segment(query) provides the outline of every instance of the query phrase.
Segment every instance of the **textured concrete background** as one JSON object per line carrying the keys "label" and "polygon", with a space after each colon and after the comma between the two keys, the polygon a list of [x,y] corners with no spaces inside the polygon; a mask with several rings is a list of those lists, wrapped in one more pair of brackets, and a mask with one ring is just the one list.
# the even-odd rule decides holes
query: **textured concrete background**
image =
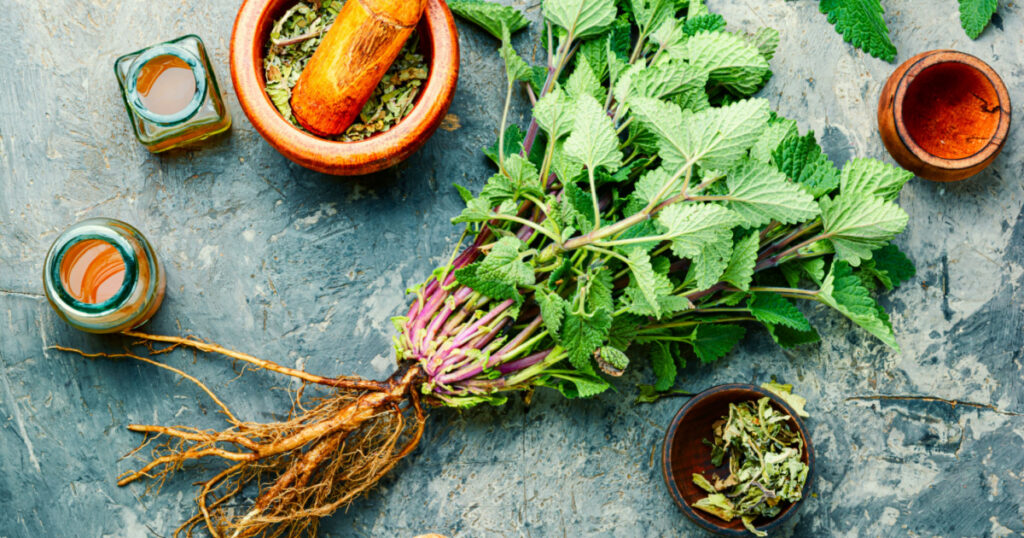
{"label": "textured concrete background", "polygon": [[[129,422],[222,425],[205,395],[164,371],[134,363],[86,360],[45,349],[56,342],[92,350],[118,350],[123,339],[82,335],[64,326],[41,297],[40,270],[46,248],[63,228],[87,216],[113,216],[133,223],[146,233],[164,259],[169,275],[167,301],[147,329],[156,333],[196,333],[219,343],[318,373],[384,377],[392,368],[390,317],[407,304],[402,290],[423,280],[449,250],[460,231],[447,223],[461,205],[452,181],[478,188],[490,172],[478,149],[495,138],[504,77],[491,37],[461,24],[462,76],[451,112],[460,117],[461,129],[439,132],[425,148],[398,169],[356,182],[325,177],[297,167],[270,148],[246,122],[227,83],[235,125],[230,136],[203,150],[153,157],[132,139],[111,67],[115,56],[193,31],[206,41],[222,85],[228,82],[228,41],[237,2],[0,1],[0,83],[0,536],[164,536],[193,511],[192,472],[172,478],[159,496],[144,495],[145,484],[116,488],[115,476],[137,463],[119,459],[140,440],[122,427]],[[695,391],[721,382],[781,380],[794,383],[810,400],[812,436],[819,455],[815,491],[785,533],[803,536],[1005,536],[1024,534],[1024,318],[1023,121],[1017,121],[1003,155],[983,175],[954,186],[913,180],[899,200],[911,215],[908,231],[897,240],[919,267],[917,278],[885,297],[903,351],[894,354],[836,315],[811,308],[809,314],[824,336],[822,344],[784,353],[763,333],[754,330],[738,350],[712,367],[689,366],[680,385]],[[665,536],[697,534],[667,496],[655,461],[665,426],[680,404],[677,399],[642,407],[630,403],[641,371],[593,401],[567,401],[539,392],[531,404],[433,413],[421,447],[368,497],[323,523],[324,536],[408,536],[429,531],[458,536]],[[888,159],[873,126],[877,94],[894,66],[868,57],[842,43],[811,0],[712,0],[734,30],[770,25],[783,32],[773,80],[763,93],[779,111],[818,133],[835,161],[866,155]],[[925,49],[955,48],[979,55],[1003,75],[1015,103],[1024,103],[1024,5],[1003,1],[996,22],[974,43],[959,28],[954,0],[885,0],[900,62]],[[169,360],[207,381],[243,419],[267,419],[286,408],[285,379],[252,373],[240,380],[222,358],[181,354]],[[927,400],[850,400],[874,395],[929,396]],[[526,56],[536,52],[532,35],[517,40]],[[539,2],[516,1],[537,19]],[[941,399],[975,403],[954,407]]]}

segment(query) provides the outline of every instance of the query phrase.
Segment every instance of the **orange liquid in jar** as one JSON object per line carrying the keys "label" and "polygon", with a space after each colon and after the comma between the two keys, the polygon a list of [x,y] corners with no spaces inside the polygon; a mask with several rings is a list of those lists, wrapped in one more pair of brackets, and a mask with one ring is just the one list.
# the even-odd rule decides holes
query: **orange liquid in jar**
{"label": "orange liquid in jar", "polygon": [[164,115],[171,115],[183,109],[191,102],[196,90],[196,83],[192,70],[184,60],[172,55],[163,55],[148,61],[140,70],[137,80],[136,89],[144,106],[154,113]]}
{"label": "orange liquid in jar", "polygon": [[82,303],[91,304],[100,304],[110,299],[119,291],[124,281],[126,267],[120,252],[108,242],[97,239],[87,239],[71,246],[65,253],[61,261],[60,271],[61,283],[71,296]]}

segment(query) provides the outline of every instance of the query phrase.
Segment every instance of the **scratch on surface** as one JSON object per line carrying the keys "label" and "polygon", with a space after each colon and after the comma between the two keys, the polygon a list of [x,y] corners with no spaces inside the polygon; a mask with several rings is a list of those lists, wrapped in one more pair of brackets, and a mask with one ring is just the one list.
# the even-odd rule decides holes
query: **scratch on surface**
{"label": "scratch on surface", "polygon": [[1001,410],[993,405],[973,402],[946,399],[937,397],[925,396],[887,395],[876,395],[874,396],[857,396],[846,398],[846,401],[856,400],[865,401],[919,401],[944,403],[955,409],[958,405],[961,406],[989,410],[999,414],[1010,416],[1024,416],[1024,414]]}
{"label": "scratch on surface", "polygon": [[20,436],[26,446],[30,460],[37,472],[41,473],[41,466],[35,455],[32,443],[29,437],[19,408],[17,402],[14,397],[7,374],[7,369],[6,362],[0,354],[0,381],[3,385],[5,398],[8,402]]}
{"label": "scratch on surface", "polygon": [[38,293],[4,289],[0,289],[0,295],[8,295],[21,297],[25,297],[35,299],[43,299],[46,297],[42,294]]}

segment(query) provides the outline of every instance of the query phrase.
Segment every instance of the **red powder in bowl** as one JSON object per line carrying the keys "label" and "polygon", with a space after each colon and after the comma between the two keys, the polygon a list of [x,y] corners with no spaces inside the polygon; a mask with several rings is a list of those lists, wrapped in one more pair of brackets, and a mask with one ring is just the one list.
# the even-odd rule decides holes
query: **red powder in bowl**
{"label": "red powder in bowl", "polygon": [[968,65],[956,62],[948,62],[931,66],[920,73],[909,85],[903,103],[903,121],[910,136],[922,149],[935,156],[947,159],[963,159],[973,155],[985,147],[995,133],[1000,119],[998,98],[995,88],[984,74]]}

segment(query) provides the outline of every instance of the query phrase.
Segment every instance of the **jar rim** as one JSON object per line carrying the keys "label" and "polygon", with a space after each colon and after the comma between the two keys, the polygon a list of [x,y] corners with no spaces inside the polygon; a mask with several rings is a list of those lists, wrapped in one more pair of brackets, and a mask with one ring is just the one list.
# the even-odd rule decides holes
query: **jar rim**
{"label": "jar rim", "polygon": [[[81,313],[94,315],[111,313],[121,307],[133,293],[138,283],[138,261],[129,242],[119,234],[100,226],[90,226],[69,237],[56,247],[56,253],[51,259],[47,273],[57,297],[70,308]],[[113,246],[120,254],[125,266],[124,278],[118,291],[105,301],[98,303],[86,303],[72,296],[66,288],[60,273],[64,257],[71,247],[87,240],[100,240]]]}
{"label": "jar rim", "polygon": [[[147,49],[134,59],[130,65],[125,80],[126,99],[131,107],[136,113],[147,121],[166,126],[173,126],[186,121],[196,114],[206,96],[207,90],[207,76],[201,60],[195,53],[181,46],[171,43],[163,43]],[[174,56],[187,64],[192,72],[195,82],[195,92],[190,102],[180,110],[172,114],[159,114],[147,108],[143,102],[137,90],[137,82],[142,68],[150,61],[161,56]]]}

